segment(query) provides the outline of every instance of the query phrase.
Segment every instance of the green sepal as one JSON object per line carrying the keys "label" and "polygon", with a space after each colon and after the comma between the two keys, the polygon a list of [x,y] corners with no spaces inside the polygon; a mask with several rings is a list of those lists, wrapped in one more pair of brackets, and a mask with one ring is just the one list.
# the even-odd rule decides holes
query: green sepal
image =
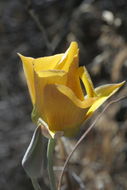
{"label": "green sepal", "polygon": [[39,117],[39,114],[37,110],[35,104],[34,106],[31,114],[31,118],[34,124],[35,123],[37,125]]}
{"label": "green sepal", "polygon": [[45,163],[44,164],[46,157],[46,151],[44,149],[44,142],[43,144],[44,136],[42,139],[41,126],[38,126],[35,130],[32,138],[30,143],[24,156],[22,161],[22,165],[27,174],[30,178],[38,178],[42,175],[43,167]]}

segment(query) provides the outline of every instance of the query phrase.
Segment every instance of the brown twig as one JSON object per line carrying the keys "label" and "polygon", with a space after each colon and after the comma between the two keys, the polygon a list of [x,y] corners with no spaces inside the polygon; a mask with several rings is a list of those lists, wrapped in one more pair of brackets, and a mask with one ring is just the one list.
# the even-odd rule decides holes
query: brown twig
{"label": "brown twig", "polygon": [[69,161],[74,152],[79,145],[82,141],[92,129],[95,125],[99,119],[100,119],[103,114],[111,104],[118,102],[123,99],[126,98],[127,98],[127,96],[123,96],[123,97],[118,98],[115,100],[113,100],[107,104],[107,105],[97,117],[94,121],[90,126],[84,133],[75,145],[73,149],[69,155],[68,156],[64,164],[63,169],[61,173],[58,185],[58,190],[61,190],[61,187],[63,175]]}
{"label": "brown twig", "polygon": [[[62,159],[65,161],[65,160],[67,156],[67,152],[65,147],[64,144],[63,140],[60,138],[59,137],[58,142],[60,147],[60,151]],[[68,170],[66,170],[65,175],[68,189],[71,190],[73,189],[71,182],[70,177]]]}
{"label": "brown twig", "polygon": [[51,53],[52,55],[53,49],[52,44],[50,42],[48,38],[47,33],[44,26],[42,24],[39,19],[39,18],[35,13],[35,12],[32,7],[32,3],[31,0],[28,0],[28,4],[27,9],[29,13],[29,14],[33,20],[36,24],[36,25],[41,32],[43,37],[44,43],[50,55]]}
{"label": "brown twig", "polygon": [[70,23],[74,10],[74,5],[75,1],[73,0],[71,0],[67,2],[65,6],[66,11],[65,9],[63,16],[61,17],[65,19],[62,19],[62,26],[61,31],[53,40],[54,48],[53,53],[57,53],[57,51],[58,51],[61,44],[62,43],[69,32],[70,27]]}

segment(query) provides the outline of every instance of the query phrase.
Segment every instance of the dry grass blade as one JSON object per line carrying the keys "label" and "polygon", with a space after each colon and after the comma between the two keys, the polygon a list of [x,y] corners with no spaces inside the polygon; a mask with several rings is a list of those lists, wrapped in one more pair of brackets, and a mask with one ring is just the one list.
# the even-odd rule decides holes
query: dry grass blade
{"label": "dry grass blade", "polygon": [[74,152],[79,145],[82,141],[92,129],[95,125],[98,120],[100,119],[103,114],[111,104],[116,103],[125,98],[127,98],[127,96],[123,96],[118,98],[114,100],[113,100],[106,105],[106,106],[102,111],[93,122],[90,126],[84,133],[75,145],[72,151],[68,156],[64,164],[63,169],[61,173],[58,185],[58,190],[61,190],[61,187],[63,175],[68,163],[69,163],[69,161]]}

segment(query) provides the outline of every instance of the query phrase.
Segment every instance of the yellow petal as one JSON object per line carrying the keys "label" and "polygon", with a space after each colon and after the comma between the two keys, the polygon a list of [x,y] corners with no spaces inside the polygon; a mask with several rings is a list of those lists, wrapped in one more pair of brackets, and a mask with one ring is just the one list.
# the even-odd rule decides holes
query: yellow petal
{"label": "yellow petal", "polygon": [[115,84],[109,84],[100,86],[95,89],[95,91],[97,95],[97,96],[101,97],[105,96],[109,96],[108,97],[114,94],[119,88],[125,84],[125,81],[123,81],[123,82]]}
{"label": "yellow petal", "polygon": [[35,102],[35,95],[34,80],[33,65],[33,61],[34,59],[30,57],[26,57],[20,54],[18,54],[20,57],[22,61],[23,65],[23,67],[25,75],[27,82],[28,87],[30,94],[33,105]]}
{"label": "yellow petal", "polygon": [[82,67],[79,67],[79,75],[83,83],[86,90],[86,92],[88,96],[88,97],[92,97],[96,96],[96,93],[95,93],[93,84],[88,72],[85,67],[86,66]]}
{"label": "yellow petal", "polygon": [[52,69],[55,69],[55,66],[59,63],[62,58],[64,54],[57,54],[53,56],[43,57],[35,59],[34,60],[33,62],[34,66],[34,70],[36,71],[40,71]]}
{"label": "yellow petal", "polygon": [[70,66],[73,62],[74,56],[78,55],[79,49],[78,48],[78,44],[76,42],[72,42],[70,45],[70,46],[65,53],[63,57],[59,63],[60,64],[57,64],[55,68],[61,70],[63,70],[68,71]]}
{"label": "yellow petal", "polygon": [[117,84],[110,84],[101,86],[95,89],[96,95],[97,93],[98,98],[92,106],[91,106],[86,115],[86,118],[90,117],[105,101],[115,93],[117,92],[115,91],[118,91],[121,86],[124,86],[122,85],[126,82],[125,81]]}
{"label": "yellow petal", "polygon": [[73,92],[74,92],[78,99],[79,98],[80,100],[84,100],[84,95],[82,90],[79,76],[78,69],[78,56],[75,56],[73,60],[73,62],[70,67],[68,72],[67,79],[67,83],[66,85],[70,88],[71,88]]}
{"label": "yellow petal", "polygon": [[69,98],[73,103],[74,104],[79,107],[83,109],[86,108],[90,107],[97,99],[97,97],[94,97],[85,99],[82,101],[76,97],[76,96],[73,91],[69,88],[63,85],[55,85],[58,90],[63,94]]}
{"label": "yellow petal", "polygon": [[59,131],[63,131],[65,136],[69,136],[73,135],[78,131],[81,124],[83,123],[85,115],[89,108],[95,100],[91,98],[90,100],[84,100],[83,102],[78,99],[77,98],[71,89],[63,85],[58,85],[50,84],[45,86],[43,93],[42,111],[41,114],[42,119],[48,124],[49,128],[49,130],[55,133],[55,132]]}
{"label": "yellow petal", "polygon": [[78,70],[78,65],[79,61],[78,54],[79,53],[78,44],[76,42],[72,42],[70,45],[70,46],[59,63],[57,64],[55,68],[58,69],[63,70],[67,72],[68,72],[68,76],[67,83],[66,85],[73,90],[73,91],[80,100],[83,100],[84,98],[84,97],[81,86],[80,81]]}
{"label": "yellow petal", "polygon": [[61,84],[66,84],[67,76],[66,72],[62,71],[54,70],[47,70],[49,71],[35,72],[35,86],[36,102],[36,107],[38,111],[38,113],[42,113],[43,111],[43,95],[44,87],[48,84],[56,84],[54,83]]}

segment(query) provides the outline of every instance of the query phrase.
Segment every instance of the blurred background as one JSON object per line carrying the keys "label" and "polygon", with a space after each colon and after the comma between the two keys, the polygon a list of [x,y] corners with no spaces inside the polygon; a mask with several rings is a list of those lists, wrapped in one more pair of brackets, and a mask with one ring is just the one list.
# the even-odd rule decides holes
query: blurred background
{"label": "blurred background", "polygon": [[[127,79],[127,1],[125,0],[40,0],[0,0],[0,190],[33,190],[31,182],[25,173],[21,165],[21,161],[35,128],[31,121],[31,113],[32,107],[22,69],[22,65],[17,55],[17,51],[26,56],[39,57],[56,53],[65,52],[71,41],[76,40],[80,48],[80,65],[85,65],[90,73],[95,86],[108,83],[119,82]],[[75,153],[70,163],[64,179],[62,189],[73,190],[127,190],[127,99],[123,100],[110,106],[106,112],[97,123],[95,127],[84,140]],[[55,156],[56,160],[55,166],[56,172],[59,176],[60,168],[63,164],[64,158],[59,155],[59,147],[56,147]],[[65,140],[66,153],[70,152],[79,137],[75,139]],[[40,182],[44,190],[49,190],[48,185],[48,178],[45,170],[43,177]],[[118,96],[122,96],[127,94],[127,87],[123,87]],[[86,127],[84,127],[79,135],[80,137]],[[92,118],[88,123],[88,125],[92,122]],[[98,112],[102,112],[100,108]]]}

